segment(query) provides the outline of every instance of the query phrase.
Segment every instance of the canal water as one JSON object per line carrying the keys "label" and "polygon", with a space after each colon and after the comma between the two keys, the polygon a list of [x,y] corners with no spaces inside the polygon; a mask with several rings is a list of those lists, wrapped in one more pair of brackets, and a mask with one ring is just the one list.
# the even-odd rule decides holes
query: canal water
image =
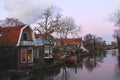
{"label": "canal water", "polygon": [[[52,69],[37,71],[30,76],[21,78],[17,78],[15,79],[13,78],[13,80],[120,80],[120,56],[119,56],[117,51],[108,50],[108,51],[97,54],[90,56],[85,56],[82,58],[78,59],[78,62],[75,64],[67,64],[59,66],[53,69]],[[1,78],[0,78],[0,80],[6,80]],[[11,80],[12,80],[12,79],[8,79]]]}
{"label": "canal water", "polygon": [[33,80],[120,80],[120,58],[117,51],[109,50],[108,51],[100,53],[95,55],[89,56],[84,57],[80,59],[79,60],[76,64],[66,64],[63,66],[57,68],[42,72],[42,74],[38,73],[37,72],[37,76],[34,77]]}
{"label": "canal water", "polygon": [[107,51],[106,53],[99,54],[93,58],[94,57],[91,57],[87,58],[89,57],[83,58],[83,60],[82,61],[77,63],[77,64],[73,66],[69,66],[64,69],[65,68],[61,68],[60,70],[60,74],[59,72],[56,76],[55,75],[53,80],[120,80],[120,63],[119,65],[120,61],[119,63],[120,58],[119,60],[118,57],[119,59],[118,54],[119,53],[111,51]]}

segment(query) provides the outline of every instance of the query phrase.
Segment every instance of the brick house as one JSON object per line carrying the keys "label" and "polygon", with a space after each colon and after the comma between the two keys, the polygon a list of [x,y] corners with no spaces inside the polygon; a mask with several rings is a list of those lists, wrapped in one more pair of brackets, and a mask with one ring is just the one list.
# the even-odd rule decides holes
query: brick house
{"label": "brick house", "polygon": [[51,43],[51,42],[40,37],[39,37],[37,38],[36,39],[36,48],[37,50],[35,51],[38,51],[38,55],[36,55],[36,58],[38,58],[40,62],[41,61],[49,61],[47,62],[53,61],[53,43]]}
{"label": "brick house", "polygon": [[56,44],[59,46],[64,45],[66,44],[67,46],[74,47],[79,45],[79,47],[82,43],[82,38],[69,38],[65,39],[56,39],[56,43],[57,42]]}
{"label": "brick house", "polygon": [[1,68],[12,69],[17,69],[31,67],[33,64],[33,55],[35,43],[35,38],[34,33],[30,27],[29,25],[22,25],[13,27],[0,28],[0,54],[1,52],[0,57],[0,65],[3,64],[3,67]]}

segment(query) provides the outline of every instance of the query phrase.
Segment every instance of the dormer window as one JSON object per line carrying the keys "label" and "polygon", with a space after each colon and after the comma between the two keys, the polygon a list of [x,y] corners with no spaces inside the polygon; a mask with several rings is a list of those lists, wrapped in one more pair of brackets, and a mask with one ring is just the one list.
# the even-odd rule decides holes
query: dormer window
{"label": "dormer window", "polygon": [[29,33],[25,32],[23,34],[23,40],[27,41],[28,39],[28,34]]}

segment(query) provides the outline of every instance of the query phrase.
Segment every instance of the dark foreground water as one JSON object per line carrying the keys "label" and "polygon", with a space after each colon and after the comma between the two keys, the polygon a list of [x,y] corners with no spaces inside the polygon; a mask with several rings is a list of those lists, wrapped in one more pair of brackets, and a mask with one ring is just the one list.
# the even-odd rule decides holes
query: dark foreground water
{"label": "dark foreground water", "polygon": [[[109,51],[107,51],[107,52],[99,54],[94,55],[87,57],[89,56],[82,58],[80,58],[78,62],[76,63],[78,64],[66,64],[62,66],[57,67],[53,69],[45,70],[38,71],[34,73],[30,76],[25,77],[21,78],[18,78],[14,79],[13,77],[13,80],[120,80],[120,57],[117,52]],[[1,80],[6,80],[2,78],[1,78],[0,79]],[[2,75],[1,73],[0,76]],[[8,80],[10,80],[9,78]],[[6,79],[7,80],[7,77]]]}

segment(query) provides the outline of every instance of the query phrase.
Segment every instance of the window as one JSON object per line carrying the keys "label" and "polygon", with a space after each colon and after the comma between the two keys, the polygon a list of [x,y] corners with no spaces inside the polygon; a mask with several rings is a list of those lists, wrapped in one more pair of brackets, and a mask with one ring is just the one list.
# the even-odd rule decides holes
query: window
{"label": "window", "polygon": [[34,58],[39,58],[39,48],[36,48],[34,52]]}
{"label": "window", "polygon": [[53,56],[52,57],[53,50],[53,46],[50,45],[50,56],[48,57],[52,58]]}
{"label": "window", "polygon": [[32,49],[26,50],[28,49],[22,49],[21,52],[21,63],[26,63],[33,62],[33,50]]}
{"label": "window", "polygon": [[44,53],[49,53],[49,45],[44,45]]}
{"label": "window", "polygon": [[24,32],[23,35],[23,40],[27,41],[28,39],[28,33]]}
{"label": "window", "polygon": [[33,62],[33,51],[34,50],[30,49],[29,48],[27,58],[28,62]]}
{"label": "window", "polygon": [[22,63],[26,63],[27,62],[26,53],[26,49],[22,49],[21,52],[21,61]]}
{"label": "window", "polygon": [[53,46],[50,46],[50,53],[53,53]]}
{"label": "window", "polygon": [[44,45],[44,56],[45,58],[49,58],[49,45]]}
{"label": "window", "polygon": [[44,45],[44,57],[47,58],[52,58],[53,56],[52,55],[53,47],[49,45]]}
{"label": "window", "polygon": [[44,55],[46,59],[47,58],[49,57],[49,53],[45,53]]}

